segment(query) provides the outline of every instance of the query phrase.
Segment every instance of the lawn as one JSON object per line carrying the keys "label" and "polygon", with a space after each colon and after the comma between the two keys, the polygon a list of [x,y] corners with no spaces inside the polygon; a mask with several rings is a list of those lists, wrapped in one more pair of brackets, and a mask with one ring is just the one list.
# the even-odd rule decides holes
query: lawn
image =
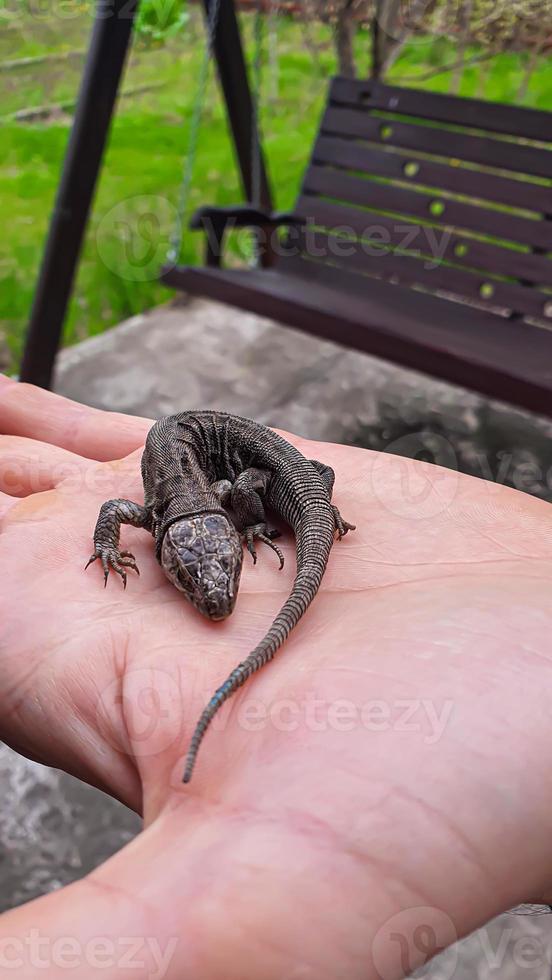
{"label": "lawn", "polygon": [[[156,273],[165,256],[175,216],[190,117],[202,53],[201,26],[196,16],[184,31],[165,46],[148,47],[136,42],[123,85],[125,91],[142,90],[120,101],[92,215],[64,337],[67,344],[97,333],[117,322],[167,299],[171,294],[156,282]],[[17,371],[38,266],[71,122],[70,110],[41,121],[21,122],[9,117],[20,109],[74,101],[83,62],[81,54],[69,57],[67,52],[85,50],[91,25],[90,2],[71,5],[62,17],[21,14],[12,26],[0,26],[0,61],[60,54],[60,59],[3,70],[3,115],[0,142],[0,201],[7,226],[0,247],[0,364]],[[335,68],[330,44],[316,60],[306,48],[301,26],[282,18],[277,27],[278,91],[265,99],[262,113],[265,144],[279,208],[292,206],[322,107],[327,77]],[[231,203],[242,197],[221,103],[212,80],[207,93],[189,208],[205,203]],[[460,93],[514,102],[524,72],[523,57],[503,54],[484,68],[466,68],[461,83]],[[448,43],[419,40],[405,49],[390,78],[408,77],[412,84],[436,67],[454,61],[454,51]],[[552,106],[552,65],[542,60],[532,77],[525,103],[548,109]],[[199,259],[200,240],[189,234],[184,237],[181,256],[188,262]],[[368,66],[369,38],[361,32],[357,39],[359,63]],[[442,73],[423,83],[437,91],[447,91],[451,76]],[[317,44],[328,40],[327,29],[318,26],[314,33]],[[244,28],[250,51],[251,22],[244,17]],[[267,67],[264,80],[265,89],[276,84]]]}

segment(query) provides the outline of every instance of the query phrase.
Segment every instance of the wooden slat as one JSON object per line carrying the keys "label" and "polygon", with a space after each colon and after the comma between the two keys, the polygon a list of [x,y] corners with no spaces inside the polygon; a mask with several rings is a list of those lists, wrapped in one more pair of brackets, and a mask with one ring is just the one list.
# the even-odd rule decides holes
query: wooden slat
{"label": "wooden slat", "polygon": [[[325,167],[313,166],[308,170],[304,180],[303,193],[314,193],[364,207],[395,212],[403,215],[414,216],[441,227],[460,228],[546,250],[552,250],[552,222],[521,217],[497,210],[452,200],[409,188],[403,189],[393,185],[374,182]],[[434,201],[445,206],[442,215],[433,215],[429,209]]]}
{"label": "wooden slat", "polygon": [[[342,138],[320,136],[315,145],[312,156],[313,163],[321,163],[403,181],[411,184],[437,188],[513,207],[541,212],[552,209],[552,189],[528,181],[499,176],[483,171],[429,161],[396,151],[390,152]],[[418,169],[412,178],[404,171],[408,164],[415,164]]]}
{"label": "wooden slat", "polygon": [[[384,244],[410,251],[418,250],[424,255],[432,255],[431,240],[425,227],[408,221],[368,212],[362,213],[358,209],[342,204],[335,204],[314,196],[301,196],[296,205],[295,211],[304,217],[310,225],[318,225],[334,231],[347,229],[354,235],[367,238],[374,236],[381,245],[380,230],[385,233],[387,240]],[[459,257],[456,252],[458,247],[467,248],[467,253],[460,258],[461,264],[496,275],[502,275],[539,284],[552,285],[552,261],[546,257],[503,247],[492,243],[478,241],[455,234],[443,229],[438,231],[442,246],[439,257],[451,262],[459,263]],[[429,229],[435,235],[436,229]]]}
{"label": "wooden slat", "polygon": [[[490,138],[459,133],[421,125],[386,120],[369,115],[366,111],[330,106],[326,110],[321,123],[321,133],[336,134],[404,148],[448,158],[455,158],[503,170],[509,170],[552,179],[552,152],[543,149]],[[384,127],[389,127],[392,131],[388,138],[383,137]]]}
{"label": "wooden slat", "polygon": [[225,302],[261,315],[269,316],[308,332],[482,392],[549,416],[552,408],[552,332],[469,309],[436,297],[373,280],[369,297],[359,295],[354,283],[358,276],[341,271],[338,289],[272,270],[219,270],[176,267],[165,269],[161,278],[168,285]]}
{"label": "wooden slat", "polygon": [[501,133],[539,141],[552,142],[552,114],[546,111],[480,100],[462,98],[419,90],[387,85],[378,82],[358,81],[338,77],[332,80],[330,91],[330,101],[353,106],[358,106],[426,118],[431,120]]}
{"label": "wooden slat", "polygon": [[[409,286],[421,285],[435,292],[445,292],[476,301],[489,308],[500,308],[535,317],[545,317],[545,308],[552,298],[536,289],[493,279],[466,269],[442,265],[428,269],[422,259],[385,250],[368,255],[359,242],[349,242],[316,230],[311,237],[313,260],[304,259],[299,262],[279,261],[279,268],[323,282],[328,269],[349,269],[361,273],[367,290],[371,288],[371,277],[386,279],[396,277],[401,284]],[[493,287],[493,296],[487,300],[480,290],[483,284]]]}

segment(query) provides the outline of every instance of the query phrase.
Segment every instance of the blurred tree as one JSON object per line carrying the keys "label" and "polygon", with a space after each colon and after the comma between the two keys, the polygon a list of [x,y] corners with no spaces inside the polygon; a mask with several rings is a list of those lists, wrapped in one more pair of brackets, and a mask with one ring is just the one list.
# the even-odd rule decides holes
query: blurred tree
{"label": "blurred tree", "polygon": [[439,0],[375,0],[372,16],[376,21],[373,39],[373,61],[376,69],[374,73],[377,77],[385,75],[399,56],[404,46],[413,34],[421,33],[426,34],[432,32],[432,20]]}
{"label": "blurred tree", "polygon": [[441,65],[438,71],[451,71],[451,90],[458,92],[465,67],[469,64],[483,61],[500,52],[513,51],[526,54],[526,68],[518,96],[521,101],[525,96],[531,75],[541,55],[552,46],[552,0],[375,0],[376,33],[375,59],[382,75],[388,71],[399,55],[405,43],[415,34],[451,39],[456,45],[454,63]]}
{"label": "blurred tree", "polygon": [[357,27],[362,23],[368,24],[373,16],[374,6],[373,0],[299,0],[298,6],[304,20],[307,24],[316,21],[330,25],[333,31],[335,50],[339,73],[347,77],[354,77],[358,74],[355,61],[354,40]]}
{"label": "blurred tree", "polygon": [[[305,25],[305,45],[316,59],[320,46],[308,29],[310,25],[320,22],[331,26],[339,74],[355,78],[359,73],[355,55],[355,34],[360,25],[370,27],[376,22],[372,52],[377,76],[385,77],[407,43],[416,35],[450,39],[456,44],[455,59],[428,72],[427,77],[449,70],[451,74],[451,91],[459,91],[465,67],[472,63],[485,62],[496,53],[509,50],[526,54],[525,69],[518,96],[521,101],[525,97],[532,73],[547,48],[552,48],[552,0],[290,0],[261,0],[269,16],[280,10],[299,14]],[[149,42],[163,42],[180,31],[188,20],[187,0],[141,0],[136,26],[137,34]],[[249,9],[259,0],[242,0],[244,6]]]}

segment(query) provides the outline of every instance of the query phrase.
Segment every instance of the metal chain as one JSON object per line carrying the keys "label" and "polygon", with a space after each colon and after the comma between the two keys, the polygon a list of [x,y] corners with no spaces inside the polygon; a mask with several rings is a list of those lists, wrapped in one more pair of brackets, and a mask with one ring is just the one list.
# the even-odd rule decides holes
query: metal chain
{"label": "metal chain", "polygon": [[167,254],[168,263],[176,263],[180,253],[182,241],[184,220],[188,209],[202,114],[209,74],[209,68],[212,56],[219,15],[221,0],[212,0],[206,25],[207,35],[203,59],[201,66],[197,91],[192,112],[189,134],[187,152],[185,156],[182,181],[178,198],[176,219]]}
{"label": "metal chain", "polygon": [[269,0],[269,7],[267,15],[268,58],[269,76],[268,97],[270,105],[278,99],[279,89],[278,37],[278,31],[277,0]]}
{"label": "metal chain", "polygon": [[263,15],[261,7],[262,0],[258,0],[254,26],[254,39],[255,43],[253,69],[253,89],[251,99],[252,104],[251,125],[251,203],[260,209],[261,204],[261,145],[259,111],[261,93],[262,67]]}

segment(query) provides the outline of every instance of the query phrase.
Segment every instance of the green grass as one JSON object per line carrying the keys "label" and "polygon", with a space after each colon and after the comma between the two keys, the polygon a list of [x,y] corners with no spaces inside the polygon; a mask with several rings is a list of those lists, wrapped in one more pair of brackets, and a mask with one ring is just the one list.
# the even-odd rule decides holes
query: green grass
{"label": "green grass", "polygon": [[[137,43],[124,81],[124,90],[144,85],[162,85],[143,95],[120,101],[89,227],[65,332],[66,344],[100,332],[118,321],[168,299],[171,294],[156,282],[156,274],[166,252],[180,185],[190,116],[201,57],[199,24],[193,22],[183,35],[164,47],[147,49]],[[0,243],[0,360],[3,335],[8,368],[17,370],[35,282],[70,125],[69,116],[30,124],[4,121],[0,137],[0,201],[6,229]],[[317,66],[305,47],[300,27],[284,19],[278,25],[278,99],[263,105],[265,145],[279,208],[292,206],[309,152],[325,96],[326,78],[335,69],[331,46],[322,52]],[[195,167],[190,210],[203,203],[233,203],[242,197],[220,98],[212,81],[208,90]],[[0,61],[86,47],[91,24],[89,3],[82,3],[79,14],[57,22],[21,15],[17,30],[0,30]],[[24,107],[62,102],[75,98],[82,61],[70,60],[14,70],[2,78],[5,95],[2,112],[8,114]],[[523,74],[523,58],[502,54],[486,72],[483,92],[480,69],[465,70],[460,93],[513,102]],[[436,64],[455,60],[452,46],[421,41],[407,48],[390,77],[423,75]],[[526,102],[543,108],[552,106],[552,66],[542,61],[533,77]],[[185,234],[181,254],[185,261],[199,261],[201,242],[197,235]],[[357,40],[360,64],[367,65],[368,36],[361,33]],[[450,78],[444,74],[427,83],[436,90],[447,91]],[[316,28],[317,42],[329,39],[325,28]],[[249,18],[244,18],[247,38],[250,34]]]}

